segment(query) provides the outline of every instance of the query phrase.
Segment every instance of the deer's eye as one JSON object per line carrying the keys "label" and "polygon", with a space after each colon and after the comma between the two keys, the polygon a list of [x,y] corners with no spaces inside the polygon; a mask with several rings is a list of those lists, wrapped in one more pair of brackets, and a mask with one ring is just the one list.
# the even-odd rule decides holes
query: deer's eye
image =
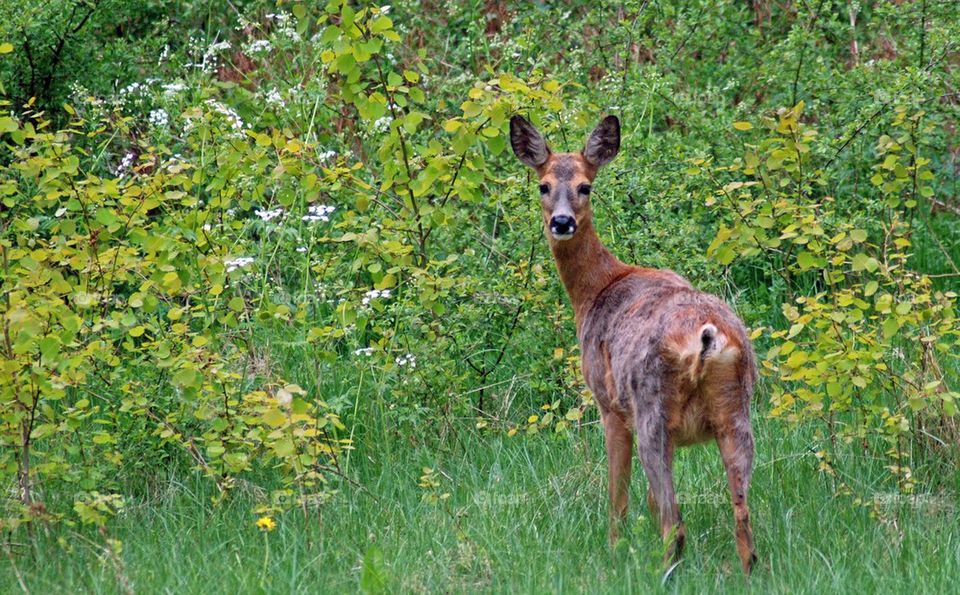
{"label": "deer's eye", "polygon": [[541,194],[544,195],[549,193],[549,186],[546,184],[541,184],[540,183],[539,188]]}
{"label": "deer's eye", "polygon": [[578,192],[581,194],[585,195],[589,195],[592,189],[591,185],[587,184],[581,184],[578,188]]}

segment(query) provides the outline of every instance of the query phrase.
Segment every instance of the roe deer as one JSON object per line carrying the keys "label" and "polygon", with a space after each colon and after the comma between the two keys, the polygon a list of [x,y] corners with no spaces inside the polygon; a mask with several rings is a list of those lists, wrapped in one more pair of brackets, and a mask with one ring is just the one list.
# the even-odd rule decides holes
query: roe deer
{"label": "roe deer", "polygon": [[637,441],[637,451],[649,482],[647,503],[668,547],[667,558],[679,559],[686,538],[671,477],[673,448],[715,439],[725,467],[734,511],[736,545],[744,571],[749,573],[756,559],[747,503],[754,451],[749,409],[756,373],[754,354],[744,326],[730,307],[717,297],[697,291],[682,277],[671,271],[637,267],[622,263],[603,246],[594,230],[589,195],[597,171],[615,157],[620,147],[620,120],[608,115],[591,134],[580,153],[552,153],[538,131],[521,116],[511,118],[511,143],[516,156],[539,175],[540,202],[549,243],[561,278],[574,309],[584,377],[598,404],[604,428],[608,462],[609,536],[612,545],[618,538],[618,524],[626,516],[634,434]]}

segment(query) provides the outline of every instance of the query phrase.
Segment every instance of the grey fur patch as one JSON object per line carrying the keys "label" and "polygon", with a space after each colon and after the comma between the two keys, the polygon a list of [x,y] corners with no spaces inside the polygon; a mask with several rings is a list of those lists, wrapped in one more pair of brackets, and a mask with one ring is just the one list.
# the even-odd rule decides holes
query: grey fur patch
{"label": "grey fur patch", "polygon": [[566,182],[571,180],[577,174],[577,166],[573,158],[568,155],[562,155],[556,157],[550,169],[550,170],[559,182]]}

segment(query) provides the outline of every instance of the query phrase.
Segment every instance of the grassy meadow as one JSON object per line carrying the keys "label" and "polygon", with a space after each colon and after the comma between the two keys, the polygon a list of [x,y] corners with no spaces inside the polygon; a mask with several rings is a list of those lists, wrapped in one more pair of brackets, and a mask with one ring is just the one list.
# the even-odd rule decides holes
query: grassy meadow
{"label": "grassy meadow", "polygon": [[[960,4],[936,0],[776,2],[406,0],[383,6],[353,0],[0,1],[0,593],[837,592],[955,593],[960,569],[960,329],[957,301],[960,290]],[[678,450],[673,467],[687,538],[683,559],[669,570],[661,565],[663,546],[646,508],[646,478],[634,460],[630,513],[617,545],[607,544],[606,458],[597,409],[581,375],[573,315],[544,237],[535,177],[511,152],[508,121],[517,113],[534,122],[556,151],[577,151],[602,116],[615,113],[623,124],[620,154],[594,181],[591,197],[599,238],[624,262],[674,270],[730,303],[750,329],[761,373],[752,408],[756,456],[749,500],[759,562],[749,579],[740,571],[725,473],[714,443]]]}
{"label": "grassy meadow", "polygon": [[[760,563],[749,581],[743,577],[733,543],[732,518],[720,459],[713,444],[682,450],[675,461],[679,499],[689,535],[683,560],[664,584],[658,539],[645,508],[645,482],[637,475],[632,487],[630,523],[620,544],[611,552],[606,540],[605,469],[601,431],[593,426],[561,439],[534,440],[481,436],[465,431],[458,441],[418,448],[390,441],[351,462],[362,492],[347,487],[307,520],[298,510],[279,516],[276,530],[265,534],[254,528],[250,497],[240,494],[221,507],[210,507],[210,488],[194,477],[159,476],[110,528],[112,536],[123,541],[120,569],[94,545],[68,538],[69,544],[56,545],[56,534],[38,538],[39,552],[67,551],[42,563],[32,563],[26,554],[17,561],[24,582],[34,592],[115,592],[121,579],[140,592],[351,592],[380,585],[392,592],[480,591],[567,592],[702,592],[706,591],[811,592],[904,592],[951,592],[960,566],[960,530],[957,526],[955,493],[943,492],[904,497],[894,492],[884,501],[882,521],[835,493],[834,485],[819,472],[809,450],[811,440],[762,419],[756,423],[758,454],[751,497],[751,510]],[[440,490],[451,495],[440,503],[425,502],[418,481],[422,465],[440,471]],[[862,464],[854,472],[866,481],[883,473]],[[18,585],[8,566],[5,580],[13,591]]]}

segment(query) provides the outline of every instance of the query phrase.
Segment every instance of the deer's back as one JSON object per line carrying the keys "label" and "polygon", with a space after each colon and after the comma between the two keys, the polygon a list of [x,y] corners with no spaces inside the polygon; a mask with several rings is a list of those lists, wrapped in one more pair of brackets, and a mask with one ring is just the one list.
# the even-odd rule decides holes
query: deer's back
{"label": "deer's back", "polygon": [[[743,324],[729,306],[717,297],[696,290],[684,279],[672,271],[634,268],[603,290],[584,313],[579,329],[584,375],[601,408],[618,410],[632,418],[636,408],[648,408],[666,400],[664,411],[667,416],[693,416],[699,418],[711,404],[704,401],[704,384],[723,382],[721,398],[738,400],[726,406],[748,405],[756,372],[752,349]],[[708,378],[691,377],[689,367],[697,364],[696,358],[704,358],[700,352],[701,330],[708,324],[713,324],[724,343],[725,359],[717,359],[715,372]]]}

